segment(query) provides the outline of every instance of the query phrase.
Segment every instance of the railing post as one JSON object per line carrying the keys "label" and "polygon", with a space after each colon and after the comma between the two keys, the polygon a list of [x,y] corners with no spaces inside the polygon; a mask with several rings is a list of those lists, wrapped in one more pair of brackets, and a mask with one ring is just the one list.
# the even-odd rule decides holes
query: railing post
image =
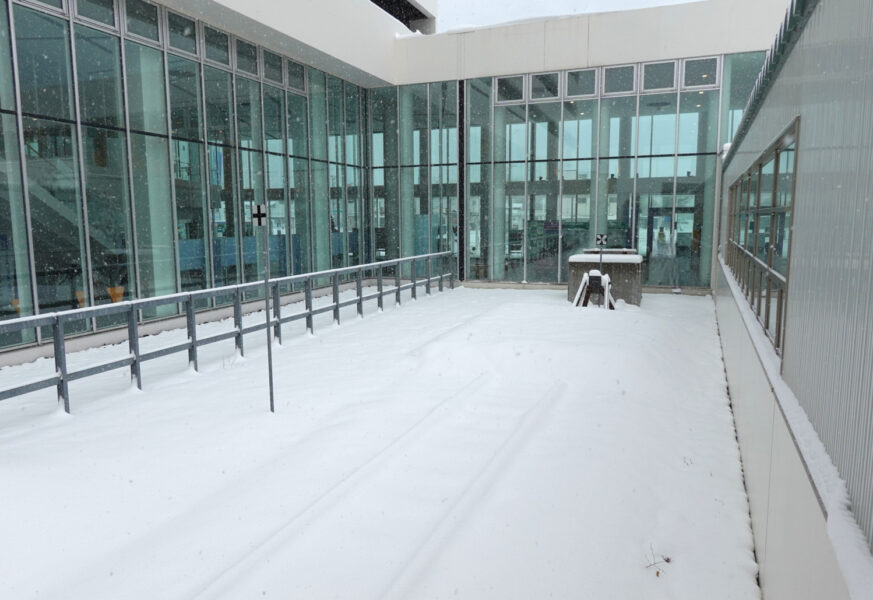
{"label": "railing post", "polygon": [[399,259],[395,267],[395,285],[396,289],[395,296],[395,301],[396,305],[401,305],[401,267],[402,263]]}
{"label": "railing post", "polygon": [[234,326],[236,330],[235,342],[236,348],[242,357],[244,355],[244,351],[242,327],[242,317],[241,296],[241,292],[239,288],[234,289]]}
{"label": "railing post", "polygon": [[356,274],[356,285],[357,301],[357,312],[359,317],[363,317],[363,288],[362,284],[363,276],[363,269],[359,269]]}
{"label": "railing post", "polygon": [[412,285],[411,292],[411,296],[413,300],[417,300],[417,293],[416,270],[416,262],[413,258],[410,263],[411,267],[411,281]]}
{"label": "railing post", "polygon": [[443,291],[444,283],[443,284],[444,278],[443,257],[438,257],[437,261],[438,277],[439,277],[438,282],[438,288],[441,293]]}
{"label": "railing post", "polygon": [[192,365],[195,371],[199,371],[198,364],[196,326],[196,319],[193,296],[188,294],[186,304],[186,315],[188,342],[189,346],[188,351],[189,364]]}
{"label": "railing post", "polygon": [[313,327],[312,304],[312,278],[308,276],[305,280],[304,289],[306,316],[306,328],[309,333],[312,334],[314,329]]}
{"label": "railing post", "polygon": [[449,270],[450,280],[450,289],[454,291],[455,283],[455,269],[453,264],[452,263],[452,256],[449,256],[450,272]]}
{"label": "railing post", "polygon": [[69,414],[70,412],[69,394],[67,378],[67,372],[65,352],[64,326],[60,316],[56,316],[53,325],[54,358],[56,371],[59,380],[57,384],[58,402],[63,402],[65,412]]}
{"label": "railing post", "polygon": [[428,257],[426,260],[426,278],[427,276],[425,287],[426,295],[431,295],[431,283],[432,271],[431,267],[432,263],[432,258]]}
{"label": "railing post", "polygon": [[339,325],[340,323],[339,290],[338,278],[339,279],[338,273],[334,272],[332,277],[332,281],[333,311],[334,320],[335,324]]}
{"label": "railing post", "polygon": [[140,359],[138,332],[138,310],[131,304],[128,314],[128,327],[129,349],[130,354],[133,355],[133,361],[130,367],[131,380],[135,382],[138,389],[142,389],[142,385]]}
{"label": "railing post", "polygon": [[282,344],[281,335],[281,319],[280,296],[279,285],[278,283],[274,283],[271,289],[273,298],[273,313],[275,320],[274,331],[274,335],[277,341],[280,345]]}
{"label": "railing post", "polygon": [[382,312],[383,310],[383,269],[381,263],[377,268],[377,285],[378,297],[377,302],[379,311]]}

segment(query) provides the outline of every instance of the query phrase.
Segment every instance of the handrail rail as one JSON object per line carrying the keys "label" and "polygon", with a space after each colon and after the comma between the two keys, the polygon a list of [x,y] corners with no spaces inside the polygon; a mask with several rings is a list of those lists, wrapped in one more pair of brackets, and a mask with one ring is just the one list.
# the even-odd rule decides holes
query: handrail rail
{"label": "handrail rail", "polygon": [[[307,332],[313,332],[313,315],[333,311],[334,323],[340,324],[340,308],[357,305],[357,314],[363,317],[363,301],[376,299],[381,311],[384,295],[395,294],[395,303],[400,304],[402,291],[410,290],[413,300],[417,297],[417,288],[424,285],[427,296],[431,294],[431,286],[436,281],[439,291],[444,291],[444,280],[448,277],[450,289],[455,287],[454,268],[445,269],[444,262],[455,255],[450,251],[446,251],[309,273],[272,278],[267,282],[259,281],[90,307],[23,317],[0,322],[0,335],[51,326],[56,374],[9,388],[0,388],[0,401],[56,385],[59,403],[63,403],[65,412],[70,413],[68,382],[118,368],[130,367],[131,379],[142,389],[141,362],[173,353],[187,351],[190,364],[197,370],[197,347],[233,338],[240,354],[244,354],[243,335],[273,327],[277,340],[281,345],[282,324],[305,318]],[[125,313],[127,320],[129,353],[123,357],[72,372],[67,370],[64,330],[66,323]],[[139,313],[142,309],[175,304],[184,305],[188,337],[186,342],[141,354],[139,346]],[[195,303],[204,299],[223,297],[233,294],[233,329],[198,340]],[[271,317],[263,322],[243,327],[242,306],[244,292],[266,289],[271,301]],[[296,283],[304,285],[304,310],[282,317],[280,287]],[[313,280],[331,279],[332,303],[314,309],[312,300]],[[354,275],[355,299],[339,300],[340,277],[344,275]],[[363,288],[364,272],[376,273],[377,292],[364,295]],[[395,267],[393,287],[384,286],[384,269]],[[403,283],[400,267],[409,264],[409,283]],[[416,264],[425,266],[426,277],[417,279]],[[432,275],[433,261],[438,261],[436,275]]]}

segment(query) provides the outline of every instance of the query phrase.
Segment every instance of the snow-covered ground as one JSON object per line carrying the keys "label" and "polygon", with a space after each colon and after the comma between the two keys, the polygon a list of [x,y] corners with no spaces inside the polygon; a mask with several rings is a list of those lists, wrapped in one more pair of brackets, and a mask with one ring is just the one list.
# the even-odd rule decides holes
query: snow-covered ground
{"label": "snow-covered ground", "polygon": [[[59,412],[51,389],[0,404],[0,598],[124,599],[257,598],[427,598],[758,599],[748,513],[711,298],[646,295],[641,308],[621,305],[617,311],[570,308],[565,292],[458,289],[376,313],[374,305],[358,320],[352,307],[338,328],[323,314],[312,337],[288,327],[284,346],[274,346],[277,413],[268,412],[264,332],[246,337],[246,358],[234,355],[232,340],[201,350],[201,373],[188,370],[184,352],[145,365],[143,391],[131,390],[124,370],[72,383],[72,416]],[[2,386],[52,370],[50,360],[1,370]],[[76,366],[107,359],[119,347],[90,350],[70,359]],[[183,334],[171,332],[147,339],[148,344],[167,345]],[[227,325],[202,325],[203,335]]]}

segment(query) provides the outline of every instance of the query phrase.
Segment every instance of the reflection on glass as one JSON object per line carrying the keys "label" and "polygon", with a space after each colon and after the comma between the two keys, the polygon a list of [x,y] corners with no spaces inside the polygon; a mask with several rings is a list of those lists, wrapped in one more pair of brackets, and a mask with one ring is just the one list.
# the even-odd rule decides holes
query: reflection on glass
{"label": "reflection on glass", "polygon": [[291,87],[301,91],[305,90],[305,68],[301,65],[295,62],[289,60],[286,61],[287,67],[288,85]]}
{"label": "reflection on glass", "polygon": [[0,109],[15,110],[15,103],[13,77],[11,53],[11,43],[8,25],[8,10],[5,2],[0,2]]}
{"label": "reflection on glass", "polygon": [[524,161],[527,153],[526,138],[527,129],[526,118],[526,107],[522,105],[513,105],[509,106],[499,106],[494,108],[494,162],[513,161]]}
{"label": "reflection on glass", "polygon": [[563,158],[568,159],[593,158],[596,152],[595,148],[596,136],[595,126],[597,118],[597,100],[586,100],[584,101],[569,101],[564,104],[563,121]]}
{"label": "reflection on glass", "polygon": [[774,173],[776,159],[774,155],[762,166],[761,171],[760,183],[759,208],[769,208],[773,206],[773,199]]}
{"label": "reflection on glass", "polygon": [[345,162],[352,165],[361,165],[361,139],[360,106],[359,102],[360,94],[360,89],[352,84],[346,83],[344,87],[345,91]]}
{"label": "reflection on glass", "polygon": [[559,143],[560,137],[561,103],[552,103],[531,105],[529,109],[528,120],[529,154],[529,160],[552,160],[560,158],[560,148]]}
{"label": "reflection on glass", "polygon": [[502,77],[497,79],[497,101],[499,102],[524,100],[524,76],[513,76],[511,77]]}
{"label": "reflection on glass", "polygon": [[158,41],[158,14],[157,7],[140,0],[126,0],[127,28],[127,32],[149,39]]}
{"label": "reflection on glass", "polygon": [[716,78],[717,72],[717,58],[701,59],[687,60],[685,63],[685,74],[684,83],[685,87],[707,85],[715,85],[717,82]]}
{"label": "reflection on glass", "polygon": [[374,167],[393,166],[398,165],[398,152],[397,87],[392,87],[374,89],[369,93],[370,103],[371,127],[371,162]]}
{"label": "reflection on glass", "polygon": [[493,219],[492,223],[493,239],[492,247],[493,259],[493,280],[520,281],[524,280],[524,256],[525,186],[526,175],[523,163],[514,164],[498,163],[493,166]]}
{"label": "reflection on glass", "polygon": [[237,60],[237,68],[248,73],[258,75],[258,47],[238,39],[236,40]]}
{"label": "reflection on glass", "polygon": [[285,140],[284,125],[286,113],[285,108],[285,93],[281,90],[269,85],[264,85],[263,90],[264,120],[264,135],[266,142],[266,151],[281,154],[285,154]]}
{"label": "reflection on glass", "polygon": [[561,281],[567,281],[567,261],[570,256],[581,253],[592,245],[591,233],[591,221],[593,214],[593,170],[594,160],[583,160],[573,161],[565,160],[562,167],[561,226],[562,230],[561,237],[562,258],[561,263]]}
{"label": "reflection on glass", "polygon": [[289,233],[288,218],[285,197],[286,197],[285,166],[286,158],[282,155],[268,153],[264,156],[266,161],[267,197],[269,219],[270,269],[271,278],[288,275],[288,249],[287,245]]}
{"label": "reflection on glass", "polygon": [[642,266],[642,280],[644,285],[665,286],[675,286],[678,279],[676,268],[676,247],[674,215],[673,209],[675,161],[674,157],[640,157],[637,162],[638,177],[637,183],[636,232],[635,246],[644,260]]}
{"label": "reflection on glass", "polygon": [[75,30],[77,74],[81,114],[82,122],[120,128],[123,124],[119,42],[118,37],[76,24]]}
{"label": "reflection on glass", "polygon": [[373,217],[375,237],[374,242],[375,246],[376,260],[389,260],[399,257],[399,214],[398,191],[398,168],[380,168],[373,170]]}
{"label": "reflection on glass", "polygon": [[287,104],[288,155],[303,157],[308,156],[307,102],[306,97],[295,94],[287,93]]}
{"label": "reflection on glass", "polygon": [[[33,315],[33,300],[30,279],[29,258],[22,186],[16,121],[14,115],[0,114],[0,320]],[[33,331],[27,331],[22,333],[10,334],[0,334],[0,347],[33,341]]]}
{"label": "reflection on glass", "polygon": [[311,158],[327,160],[327,134],[326,125],[327,117],[325,81],[325,76],[323,72],[310,69],[309,74],[310,143]]}
{"label": "reflection on glass", "polygon": [[263,54],[264,58],[264,73],[265,77],[279,83],[283,83],[283,70],[282,57],[280,56],[265,50]]}
{"label": "reflection on glass", "polygon": [[163,55],[161,51],[129,41],[125,41],[126,67],[126,80],[128,88],[128,99],[130,126],[132,130],[143,132],[167,134],[167,117]]}
{"label": "reflection on glass", "polygon": [[331,162],[328,167],[329,183],[329,231],[331,268],[340,268],[346,266],[345,213],[345,191],[344,170],[342,166]]}
{"label": "reflection on glass", "polygon": [[666,89],[674,87],[674,77],[675,63],[671,62],[666,62],[662,63],[648,64],[643,66],[643,90],[649,90]]}
{"label": "reflection on glass", "polygon": [[607,248],[633,248],[633,178],[633,159],[610,159],[599,161],[599,195],[597,207],[596,233],[607,233]]}
{"label": "reflection on glass", "polygon": [[288,158],[288,194],[290,222],[289,226],[293,274],[311,272],[310,252],[311,248],[309,198],[309,188],[308,184],[309,168],[307,159],[293,158]]}
{"label": "reflection on glass", "polygon": [[227,35],[222,32],[208,27],[204,27],[205,55],[207,59],[226,65],[229,64],[229,40]]}
{"label": "reflection on glass", "polygon": [[639,105],[639,143],[638,156],[657,155],[674,155],[676,149],[677,97],[675,93],[640,96]]}
{"label": "reflection on glass", "polygon": [[241,149],[239,153],[240,173],[240,195],[242,214],[242,226],[244,232],[242,243],[245,282],[263,279],[264,273],[264,268],[261,244],[251,217],[257,204],[264,204],[264,182],[263,159],[261,153]]}
{"label": "reflection on glass", "polygon": [[179,241],[179,254],[181,285],[183,291],[202,289],[208,287],[208,262],[206,234],[207,225],[206,180],[204,176],[204,145],[193,141],[173,140],[173,169],[176,203],[177,226]]}
{"label": "reflection on glass", "polygon": [[637,100],[635,96],[604,99],[601,103],[600,128],[600,157],[630,157],[634,155],[636,146],[636,110]]}
{"label": "reflection on glass", "polygon": [[467,276],[472,279],[486,280],[490,278],[489,264],[490,260],[490,213],[491,169],[490,165],[481,165],[473,164],[467,166],[467,214],[466,218],[467,228],[466,234],[468,267]]}
{"label": "reflection on glass", "polygon": [[234,122],[233,91],[230,74],[211,67],[204,67],[204,80],[206,107],[207,131],[207,138],[210,143],[225,144],[234,144]]}
{"label": "reflection on glass", "polygon": [[531,76],[531,99],[535,100],[538,99],[557,98],[559,94],[559,73],[548,73],[546,74],[536,74]]}
{"label": "reflection on glass", "polygon": [[726,55],[723,62],[722,91],[722,130],[720,143],[724,144],[732,140],[739,126],[741,118],[758,74],[766,57],[765,51]]}
{"label": "reflection on glass", "polygon": [[198,63],[169,54],[168,59],[169,85],[172,133],[174,137],[192,140],[203,140],[201,116],[200,80],[200,67]]}
{"label": "reflection on glass", "polygon": [[196,24],[193,20],[168,11],[167,17],[167,21],[169,36],[169,43],[171,47],[193,54],[197,54]]}
{"label": "reflection on glass", "polygon": [[675,236],[678,282],[679,286],[704,287],[710,286],[714,209],[716,156],[712,155],[691,157],[679,157],[676,182]]}
{"label": "reflection on glass", "polygon": [[492,90],[491,79],[487,78],[467,80],[465,99],[467,114],[466,154],[468,163],[486,162],[491,160],[491,115],[492,103],[491,94]]}
{"label": "reflection on glass", "polygon": [[313,270],[318,271],[330,269],[331,261],[331,249],[330,245],[332,228],[330,224],[328,176],[328,164],[320,161],[311,161],[311,176],[312,206],[311,210],[313,235],[312,239],[313,259]]}
{"label": "reflection on glass", "polygon": [[239,210],[235,200],[237,176],[234,161],[234,150],[226,146],[209,145],[208,150],[210,197],[211,199],[213,238],[213,265],[216,287],[239,283],[238,252],[240,234],[238,225],[239,217]]}
{"label": "reflection on glass", "polygon": [[79,15],[110,26],[115,26],[115,15],[114,11],[113,0],[77,0],[76,4],[77,10]]}
{"label": "reflection on glass", "polygon": [[587,69],[589,70],[572,71],[567,74],[567,96],[574,96],[593,95],[596,91],[596,81],[597,69]]}
{"label": "reflection on glass", "polygon": [[113,130],[84,127],[83,132],[84,185],[88,211],[89,238],[93,281],[93,295],[95,304],[121,301],[133,298],[135,293],[135,282],[133,274],[132,240],[127,178],[126,140],[123,133]]}
{"label": "reflection on glass", "polygon": [[64,20],[16,5],[14,10],[22,112],[28,113],[73,120],[71,64],[67,24]]}
{"label": "reflection on glass", "polygon": [[[89,292],[86,288],[83,270],[85,251],[82,205],[79,185],[75,130],[72,125],[44,120],[23,118],[26,167],[29,189],[33,243],[34,264],[40,312],[49,312],[85,306],[90,302]],[[57,175],[49,179],[44,176],[47,168]]]}
{"label": "reflection on glass", "polygon": [[718,90],[699,91],[685,92],[680,95],[679,118],[679,154],[716,152],[718,148],[717,144],[718,114],[718,102],[719,94]]}
{"label": "reflection on glass", "polygon": [[604,93],[611,94],[609,93],[632,92],[635,88],[635,66],[623,66],[621,67],[608,67],[604,69]]}
{"label": "reflection on glass", "polygon": [[343,82],[338,78],[331,76],[327,76],[328,106],[328,160],[332,162],[344,162],[344,145],[343,130],[344,126],[343,89]]}
{"label": "reflection on glass", "polygon": [[243,77],[236,77],[236,108],[239,145],[243,148],[259,149],[263,147],[261,116],[261,106],[260,83]]}
{"label": "reflection on glass", "polygon": [[[174,293],[177,289],[174,241],[175,237],[168,154],[168,142],[166,138],[133,133],[131,139],[133,186],[141,297],[150,297]],[[160,316],[173,313],[174,307],[161,307],[147,311],[149,316]]]}
{"label": "reflection on glass", "polygon": [[353,265],[361,264],[362,249],[361,245],[363,241],[360,236],[362,213],[362,190],[361,186],[362,174],[362,169],[349,166],[345,168],[346,174],[346,221],[348,264]]}
{"label": "reflection on glass", "polygon": [[527,189],[527,263],[526,280],[532,282],[555,282],[558,278],[558,236],[559,232],[558,203],[560,180],[560,161],[530,162],[530,176]]}

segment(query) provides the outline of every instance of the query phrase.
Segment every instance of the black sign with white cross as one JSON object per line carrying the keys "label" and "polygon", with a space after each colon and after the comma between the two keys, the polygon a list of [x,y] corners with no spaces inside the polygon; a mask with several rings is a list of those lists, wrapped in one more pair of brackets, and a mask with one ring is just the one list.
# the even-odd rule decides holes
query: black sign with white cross
{"label": "black sign with white cross", "polygon": [[607,244],[607,235],[605,234],[595,234],[595,244],[598,246],[603,246]]}
{"label": "black sign with white cross", "polygon": [[257,226],[262,226],[266,225],[267,220],[267,216],[266,207],[264,204],[259,204],[255,206],[255,209],[252,214],[252,219],[253,223]]}

